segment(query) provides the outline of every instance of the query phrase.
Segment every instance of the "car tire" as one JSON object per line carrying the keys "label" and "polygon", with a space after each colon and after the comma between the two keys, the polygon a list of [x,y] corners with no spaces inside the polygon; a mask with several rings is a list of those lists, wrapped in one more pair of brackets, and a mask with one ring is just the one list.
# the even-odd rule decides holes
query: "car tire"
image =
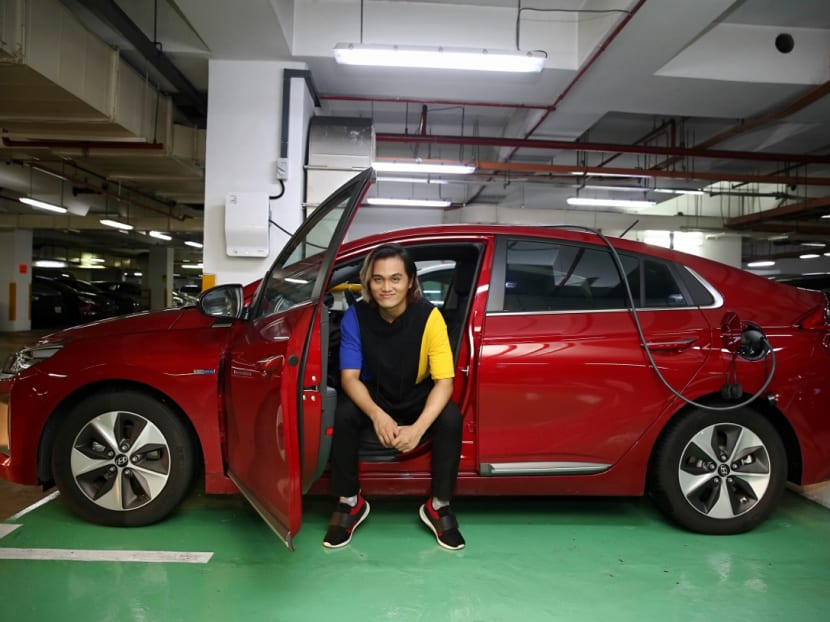
{"label": "car tire", "polygon": [[760,414],[744,408],[734,411],[717,412],[698,409],[683,415],[671,422],[656,445],[650,469],[649,492],[658,507],[678,524],[692,531],[705,534],[735,534],[749,531],[764,521],[771,513],[783,493],[787,477],[786,451],[780,436],[772,424]]}
{"label": "car tire", "polygon": [[124,390],[101,393],[85,398],[69,411],[61,424],[53,447],[52,466],[57,487],[65,504],[75,513],[86,520],[103,525],[128,527],[148,525],[166,517],[180,504],[190,491],[196,470],[194,445],[186,427],[176,412],[167,405],[149,395],[136,391]]}

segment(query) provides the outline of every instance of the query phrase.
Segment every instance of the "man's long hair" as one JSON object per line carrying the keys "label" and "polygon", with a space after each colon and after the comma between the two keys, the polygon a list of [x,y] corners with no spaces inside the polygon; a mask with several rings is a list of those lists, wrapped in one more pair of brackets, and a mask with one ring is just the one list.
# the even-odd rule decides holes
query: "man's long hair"
{"label": "man's long hair", "polygon": [[373,306],[377,304],[371,296],[370,282],[374,265],[377,260],[398,257],[403,261],[406,274],[410,281],[410,285],[407,294],[407,305],[416,302],[422,298],[422,292],[417,273],[417,266],[404,247],[398,244],[388,243],[377,247],[367,255],[360,271],[360,280],[363,299]]}

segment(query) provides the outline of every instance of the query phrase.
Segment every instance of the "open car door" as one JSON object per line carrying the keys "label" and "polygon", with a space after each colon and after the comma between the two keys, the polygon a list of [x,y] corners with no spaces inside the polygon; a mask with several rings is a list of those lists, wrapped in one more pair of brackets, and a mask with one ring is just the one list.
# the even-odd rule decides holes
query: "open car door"
{"label": "open car door", "polygon": [[301,471],[305,460],[316,460],[317,456],[303,456],[303,432],[319,431],[326,383],[323,345],[327,340],[314,333],[327,325],[321,319],[324,294],[336,254],[348,227],[373,178],[374,170],[367,169],[339,189],[317,208],[290,239],[263,280],[244,320],[235,322],[228,353],[222,366],[225,408],[228,474],[246,498],[289,548],[293,550],[293,539],[301,525]]}

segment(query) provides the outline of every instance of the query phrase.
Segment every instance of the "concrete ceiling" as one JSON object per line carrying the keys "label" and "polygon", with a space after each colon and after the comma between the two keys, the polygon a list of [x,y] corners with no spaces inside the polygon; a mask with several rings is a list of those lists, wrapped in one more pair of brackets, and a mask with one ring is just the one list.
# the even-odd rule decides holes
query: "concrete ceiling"
{"label": "concrete ceiling", "polygon": [[[478,163],[477,174],[429,188],[458,204],[482,203],[510,207],[564,207],[567,196],[652,199],[656,207],[618,211],[670,215],[680,212],[720,218],[724,228],[745,234],[745,256],[798,254],[800,241],[830,241],[830,178],[830,9],[826,0],[537,0],[533,2],[438,0],[243,0],[44,0],[34,3],[0,0],[0,159],[0,226],[36,226],[36,243],[46,248],[77,243],[130,254],[147,247],[147,238],[94,231],[102,214],[127,216],[142,228],[173,231],[178,239],[199,239],[203,191],[205,111],[210,59],[248,59],[305,62],[322,97],[321,115],[373,118],[379,158],[424,158]],[[548,63],[540,74],[518,75],[358,68],[336,65],[330,51],[337,42],[432,45],[545,51]],[[66,205],[73,216],[35,225],[30,210],[14,201],[25,193]],[[656,194],[659,188],[706,189],[703,196]],[[407,196],[413,185],[389,182],[383,193]],[[792,51],[779,51],[781,34],[792,37]]]}

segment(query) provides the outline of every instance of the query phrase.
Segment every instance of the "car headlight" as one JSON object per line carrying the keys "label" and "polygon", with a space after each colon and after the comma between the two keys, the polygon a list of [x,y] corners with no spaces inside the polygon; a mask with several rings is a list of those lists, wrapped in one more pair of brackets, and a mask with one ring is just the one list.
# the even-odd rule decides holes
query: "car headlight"
{"label": "car headlight", "polygon": [[6,360],[0,374],[0,379],[14,376],[22,371],[27,369],[54,356],[63,346],[59,344],[51,344],[47,345],[26,347],[9,356]]}

